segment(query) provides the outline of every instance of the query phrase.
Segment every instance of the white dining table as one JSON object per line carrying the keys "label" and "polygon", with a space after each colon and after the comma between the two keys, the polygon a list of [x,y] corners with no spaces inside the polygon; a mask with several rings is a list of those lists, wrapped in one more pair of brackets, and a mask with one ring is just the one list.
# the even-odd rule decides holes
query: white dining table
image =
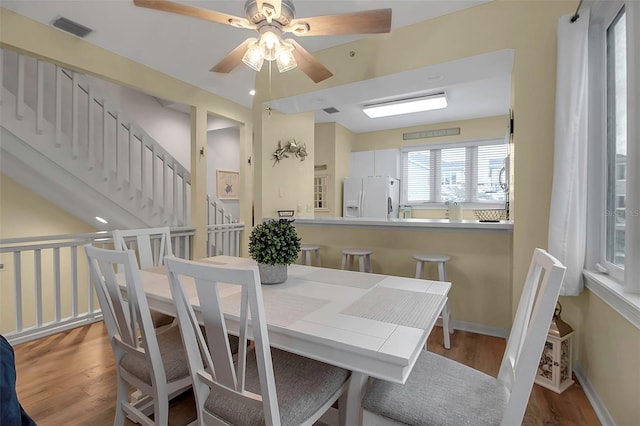
{"label": "white dining table", "polygon": [[[342,422],[347,425],[361,424],[361,399],[369,377],[400,383],[406,381],[447,299],[451,283],[299,265],[289,265],[287,280],[281,284],[261,286],[271,346],[346,369],[352,372],[350,385],[347,391],[347,405]],[[141,277],[150,308],[166,314],[176,315],[166,274],[162,268],[141,271]],[[232,334],[237,334],[239,325],[240,287],[228,285],[219,287],[228,330]],[[218,256],[198,261],[219,265],[250,266],[257,264],[252,260],[240,257]],[[197,314],[205,305],[199,301],[193,282],[185,281],[186,291]]]}

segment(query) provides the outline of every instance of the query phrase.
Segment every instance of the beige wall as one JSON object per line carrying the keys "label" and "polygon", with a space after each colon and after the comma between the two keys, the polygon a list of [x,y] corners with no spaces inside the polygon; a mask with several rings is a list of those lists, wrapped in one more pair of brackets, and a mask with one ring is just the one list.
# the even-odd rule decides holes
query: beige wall
{"label": "beige wall", "polygon": [[[374,272],[382,274],[411,277],[415,276],[416,264],[411,255],[422,252],[439,252],[452,254],[452,259],[447,264],[448,277],[453,284],[450,294],[452,315],[455,320],[469,322],[504,329],[509,328],[511,323],[510,301],[511,297],[511,233],[425,230],[404,230],[318,226],[295,225],[303,243],[320,245],[323,266],[341,268],[341,249],[348,247],[366,247],[373,250],[372,260]],[[437,269],[433,266],[426,269],[426,276],[437,280]]]}
{"label": "beige wall", "polygon": [[319,212],[315,212],[315,216],[319,216],[333,217],[342,215],[342,183],[344,179],[349,173],[349,167],[350,155],[356,135],[339,124],[335,123],[321,123],[315,125],[315,165],[327,165],[329,201],[328,206],[328,211]]}
{"label": "beige wall", "polygon": [[574,359],[586,375],[618,426],[637,426],[640,419],[640,370],[638,366],[640,351],[640,331],[597,296],[586,289],[579,297],[561,297],[560,301],[563,307],[562,318],[576,329],[574,340]]}
{"label": "beige wall", "polygon": [[[255,122],[256,134],[261,133],[260,139],[256,138],[255,151],[255,158],[262,163],[260,173],[256,173],[255,180],[256,191],[260,191],[262,200],[260,204],[260,210],[256,210],[256,224],[265,217],[277,217],[277,210],[292,209],[296,211],[296,216],[313,216],[314,143],[314,114],[310,113],[287,115],[274,111],[268,112],[264,111],[261,115],[261,123]],[[299,143],[304,143],[308,156],[302,161],[291,154],[277,163],[273,161],[273,153],[278,147],[279,140],[283,146],[294,139]]]}
{"label": "beige wall", "polygon": [[[4,175],[0,175],[0,239],[55,235],[75,234],[95,232],[95,228],[73,216]],[[14,276],[15,270],[12,254],[1,254],[0,263],[4,264],[4,268],[0,270],[0,334],[15,330],[15,307]],[[42,278],[43,298],[43,322],[53,321],[54,309],[53,302],[54,298],[52,274],[46,272],[52,270],[52,250],[42,250],[43,274]],[[34,256],[32,251],[26,251],[21,258],[23,287],[22,297],[24,301],[35,301],[33,273]],[[60,252],[61,265],[60,278],[62,291],[66,294],[70,294],[71,260],[68,250],[64,249]],[[35,324],[35,310],[32,303],[23,303],[24,328]],[[79,309],[86,309],[87,294],[85,285],[79,285]],[[71,312],[71,302],[69,298],[62,298],[62,317],[69,316]],[[88,276],[83,268],[84,251],[79,248],[78,257],[81,268],[79,275],[80,281]]]}

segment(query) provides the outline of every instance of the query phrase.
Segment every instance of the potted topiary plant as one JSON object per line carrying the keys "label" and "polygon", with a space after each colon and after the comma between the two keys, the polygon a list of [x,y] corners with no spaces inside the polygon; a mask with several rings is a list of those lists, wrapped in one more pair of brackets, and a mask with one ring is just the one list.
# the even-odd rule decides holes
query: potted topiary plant
{"label": "potted topiary plant", "polygon": [[292,224],[293,220],[283,219],[270,219],[259,225],[254,228],[250,235],[249,244],[249,251],[250,255],[258,264],[262,284],[273,284],[285,282],[287,278],[287,266],[295,262],[298,258],[300,250],[300,240],[293,225]]}

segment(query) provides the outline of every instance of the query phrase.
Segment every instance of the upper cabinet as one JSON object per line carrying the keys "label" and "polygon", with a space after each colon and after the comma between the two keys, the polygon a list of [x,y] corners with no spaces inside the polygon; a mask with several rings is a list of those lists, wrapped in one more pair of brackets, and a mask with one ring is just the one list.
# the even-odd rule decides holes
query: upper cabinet
{"label": "upper cabinet", "polygon": [[400,153],[398,149],[384,149],[386,150],[364,151],[352,152],[350,156],[350,171],[349,176],[354,177],[383,176],[388,176],[400,179]]}

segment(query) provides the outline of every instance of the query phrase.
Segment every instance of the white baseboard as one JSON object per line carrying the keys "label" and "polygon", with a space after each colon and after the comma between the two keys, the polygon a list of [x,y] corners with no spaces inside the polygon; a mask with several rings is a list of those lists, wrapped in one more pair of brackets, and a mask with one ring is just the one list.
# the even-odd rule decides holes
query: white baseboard
{"label": "white baseboard", "polygon": [[[455,330],[459,330],[469,332],[496,337],[507,338],[509,334],[509,329],[505,328],[492,326],[476,323],[453,320],[452,323]],[[437,325],[441,325],[441,320],[438,320]]]}
{"label": "white baseboard", "polygon": [[579,365],[575,365],[574,370],[575,376],[582,387],[584,392],[592,406],[599,420],[603,426],[616,426],[616,423],[607,409],[604,403],[600,398],[592,384]]}

